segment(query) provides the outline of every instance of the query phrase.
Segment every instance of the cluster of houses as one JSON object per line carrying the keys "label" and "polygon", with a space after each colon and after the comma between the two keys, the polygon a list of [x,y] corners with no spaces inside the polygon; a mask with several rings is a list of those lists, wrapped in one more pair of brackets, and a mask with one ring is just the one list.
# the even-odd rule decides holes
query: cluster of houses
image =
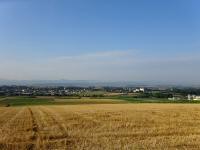
{"label": "cluster of houses", "polygon": [[188,94],[188,100],[200,100],[200,96],[192,95]]}
{"label": "cluster of houses", "polygon": [[[187,98],[186,99],[190,101],[192,100],[196,101],[195,100],[197,101],[200,100],[200,96],[188,94]],[[172,97],[167,99],[170,100],[180,100],[185,99],[185,97],[175,96]]]}

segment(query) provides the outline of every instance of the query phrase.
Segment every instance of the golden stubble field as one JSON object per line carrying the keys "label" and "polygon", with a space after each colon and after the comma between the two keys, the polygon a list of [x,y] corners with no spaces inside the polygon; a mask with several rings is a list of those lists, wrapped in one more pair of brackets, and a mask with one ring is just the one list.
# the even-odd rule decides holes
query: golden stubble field
{"label": "golden stubble field", "polygon": [[37,149],[88,149],[170,149],[200,149],[200,105],[196,104],[117,104],[98,104],[94,105],[77,105],[55,106],[41,106],[19,107],[9,107],[11,108],[0,107],[0,149],[12,149],[17,150],[30,149],[28,150]]}

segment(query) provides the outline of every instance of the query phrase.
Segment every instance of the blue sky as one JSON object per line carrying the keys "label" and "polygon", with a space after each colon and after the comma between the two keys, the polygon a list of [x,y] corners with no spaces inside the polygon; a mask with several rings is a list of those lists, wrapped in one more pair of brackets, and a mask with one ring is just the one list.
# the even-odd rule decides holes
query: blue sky
{"label": "blue sky", "polygon": [[198,67],[200,66],[200,12],[199,8],[200,4],[199,0],[117,0],[0,0],[0,78],[5,79],[15,79],[19,80],[24,79],[53,79],[90,80],[123,81],[147,81],[151,80],[158,81],[183,82],[187,82],[191,83],[196,82],[200,83]]}

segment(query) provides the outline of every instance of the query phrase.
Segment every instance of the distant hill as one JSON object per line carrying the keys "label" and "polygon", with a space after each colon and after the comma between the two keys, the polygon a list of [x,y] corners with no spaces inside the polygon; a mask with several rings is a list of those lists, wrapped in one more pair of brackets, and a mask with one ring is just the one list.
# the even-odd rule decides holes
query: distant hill
{"label": "distant hill", "polygon": [[144,87],[164,87],[181,86],[185,87],[183,86],[189,87],[187,86],[196,87],[200,87],[200,85],[198,84],[177,83],[170,83],[154,81],[109,81],[104,81],[86,80],[8,80],[0,79],[0,86],[5,85],[16,85],[35,86],[57,86],[80,87],[99,86],[103,86],[122,87]]}

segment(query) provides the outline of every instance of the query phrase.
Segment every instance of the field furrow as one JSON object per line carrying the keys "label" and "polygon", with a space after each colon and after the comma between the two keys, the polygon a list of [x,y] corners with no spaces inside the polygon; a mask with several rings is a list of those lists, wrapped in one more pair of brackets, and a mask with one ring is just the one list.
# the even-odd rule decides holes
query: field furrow
{"label": "field furrow", "polygon": [[0,129],[8,122],[9,122],[10,119],[14,117],[12,116],[16,116],[14,115],[17,114],[19,110],[20,109],[14,109],[10,108],[12,109],[7,109],[3,110],[1,114],[0,115]]}
{"label": "field furrow", "polygon": [[0,133],[0,149],[11,150],[17,150],[58,149],[104,149],[200,149],[200,105],[185,105],[141,104],[137,105],[127,104],[123,104],[117,105],[111,104],[109,105],[93,105],[59,106],[36,106],[22,107],[0,108]]}
{"label": "field furrow", "polygon": [[[30,131],[31,125],[31,118],[29,112],[27,108],[20,108],[22,109],[16,108],[17,112],[16,111],[14,115],[13,113],[12,119],[11,117],[0,129],[1,136],[0,137],[1,148],[6,149],[25,149],[29,148],[32,143],[31,136],[32,138],[32,131]],[[6,118],[6,115],[5,116]],[[17,145],[19,146],[16,146]]]}

